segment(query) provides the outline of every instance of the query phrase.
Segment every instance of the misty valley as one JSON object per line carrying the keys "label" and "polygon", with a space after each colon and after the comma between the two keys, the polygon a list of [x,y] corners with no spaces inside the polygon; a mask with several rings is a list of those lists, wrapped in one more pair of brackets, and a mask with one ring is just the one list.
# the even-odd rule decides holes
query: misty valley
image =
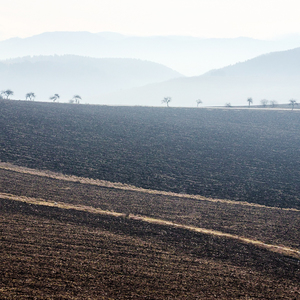
{"label": "misty valley", "polygon": [[59,102],[68,102],[75,95],[80,95],[82,99],[81,103],[109,105],[125,105],[160,106],[164,97],[172,97],[171,107],[196,107],[197,98],[202,100],[201,106],[245,106],[249,97],[253,98],[253,105],[262,105],[261,100],[267,100],[268,107],[278,104],[288,104],[291,99],[299,99],[299,80],[300,44],[297,38],[294,42],[280,41],[265,41],[245,38],[227,39],[206,39],[187,37],[129,37],[111,33],[93,34],[85,32],[53,32],[22,39],[12,39],[0,42],[0,71],[1,91],[11,90],[15,93],[11,99],[25,99],[26,94],[32,92],[36,95],[35,101],[49,101],[49,97],[56,93],[60,96]]}

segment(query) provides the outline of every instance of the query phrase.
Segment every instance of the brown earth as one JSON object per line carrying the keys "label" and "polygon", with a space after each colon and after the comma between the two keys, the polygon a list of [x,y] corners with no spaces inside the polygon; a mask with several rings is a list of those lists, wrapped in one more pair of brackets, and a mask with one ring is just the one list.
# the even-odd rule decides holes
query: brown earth
{"label": "brown earth", "polygon": [[[154,224],[130,217],[108,215],[73,209],[67,209],[68,204],[95,208],[127,214],[140,215],[229,233],[274,244],[299,249],[299,228],[300,212],[296,210],[280,209],[227,201],[200,200],[173,194],[156,194],[152,191],[129,190],[92,184],[83,183],[28,174],[0,168],[0,251],[0,299],[259,299],[300,299],[300,263],[299,259],[235,239],[197,232],[164,224]],[[9,195],[16,197],[31,197],[38,200],[39,204],[28,203],[9,199]],[[56,207],[54,202],[65,203],[66,208]],[[42,205],[46,203],[53,206]]]}
{"label": "brown earth", "polygon": [[[64,202],[75,205],[83,205],[126,214],[141,215],[174,222],[223,232],[278,245],[283,245],[300,250],[300,211],[295,209],[285,209],[269,207],[247,203],[214,199],[185,195],[148,190],[143,190],[133,187],[75,177],[70,177],[54,173],[60,180],[49,178],[47,173],[40,171],[41,176],[33,175],[37,171],[0,163],[0,193],[5,193],[42,199],[48,201]],[[11,171],[14,169],[19,171]]]}

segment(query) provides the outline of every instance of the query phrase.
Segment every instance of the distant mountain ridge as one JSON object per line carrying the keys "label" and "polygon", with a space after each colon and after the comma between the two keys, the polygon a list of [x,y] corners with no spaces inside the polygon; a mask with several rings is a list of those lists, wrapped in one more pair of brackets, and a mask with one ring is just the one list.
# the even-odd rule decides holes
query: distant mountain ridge
{"label": "distant mountain ridge", "polygon": [[126,103],[146,105],[161,105],[161,98],[168,96],[173,98],[169,106],[196,106],[196,99],[202,99],[203,105],[208,106],[214,105],[223,106],[227,103],[234,105],[247,105],[247,98],[252,97],[255,104],[260,104],[260,100],[264,99],[277,101],[279,103],[288,103],[290,98],[300,99],[300,47],[292,50],[278,52],[262,55],[253,59],[217,70],[213,70],[201,76],[180,78],[127,91],[123,91],[121,98],[119,93],[115,93],[104,99],[102,99],[103,103],[112,103],[121,105]]}
{"label": "distant mountain ridge", "polygon": [[156,63],[134,59],[110,58],[97,58],[83,57],[72,55],[66,55],[62,56],[48,56],[26,57],[0,61],[0,74],[1,90],[8,88],[14,90],[14,99],[24,99],[24,95],[29,92],[34,92],[39,100],[47,100],[52,94],[57,93],[65,100],[70,99],[75,94],[80,94],[85,101],[89,101],[91,96],[99,95],[123,89],[126,89],[183,76],[183,75],[167,67]]}
{"label": "distant mountain ridge", "polygon": [[290,40],[266,41],[248,38],[220,39],[208,39],[185,36],[152,36],[148,37],[130,36],[125,36],[117,33],[105,32],[96,33],[82,32],[49,32],[23,39],[19,38],[14,38],[0,42],[0,59],[16,58],[25,56],[50,55],[62,55],[69,54],[101,58],[134,58],[156,62],[169,67],[185,75],[190,76],[200,75],[210,70],[219,68],[255,57],[262,54],[277,51],[300,47],[300,39]]}
{"label": "distant mountain ridge", "polygon": [[239,76],[244,75],[248,76],[253,75],[267,75],[272,76],[270,75],[278,74],[288,76],[293,75],[291,74],[299,75],[300,67],[300,48],[296,48],[290,50],[270,53],[261,55],[255,58],[248,60],[244,62],[222,68],[217,70],[213,70],[209,71],[206,75],[210,75],[233,76],[237,75]]}

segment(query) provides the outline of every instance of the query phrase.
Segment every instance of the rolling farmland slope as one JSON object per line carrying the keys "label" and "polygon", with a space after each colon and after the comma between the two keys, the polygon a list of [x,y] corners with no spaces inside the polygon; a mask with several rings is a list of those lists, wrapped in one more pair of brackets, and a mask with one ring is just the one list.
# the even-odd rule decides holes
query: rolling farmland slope
{"label": "rolling farmland slope", "polygon": [[299,111],[235,109],[196,109],[141,107],[115,107],[0,100],[0,299],[228,299],[300,299],[300,261],[299,140]]}
{"label": "rolling farmland slope", "polygon": [[0,265],[0,291],[2,299],[26,299],[30,298],[41,299],[203,299],[247,299],[252,298],[275,299],[298,299],[300,295],[299,239],[300,210],[271,208],[247,203],[220,200],[136,188],[131,186],[24,168],[5,163],[0,163]]}
{"label": "rolling farmland slope", "polygon": [[300,143],[299,130],[300,120],[298,111],[237,110],[134,107],[117,107],[39,103],[16,101],[0,101],[0,160],[22,166],[53,171],[71,175],[123,183],[145,188],[187,194],[192,194],[215,198],[243,201],[284,208],[300,208],[299,192],[300,180]]}

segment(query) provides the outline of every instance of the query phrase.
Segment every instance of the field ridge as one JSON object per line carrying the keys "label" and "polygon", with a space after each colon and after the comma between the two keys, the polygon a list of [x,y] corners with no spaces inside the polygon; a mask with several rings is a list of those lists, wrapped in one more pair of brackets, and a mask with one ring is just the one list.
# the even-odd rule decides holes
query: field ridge
{"label": "field ridge", "polygon": [[214,202],[218,202],[237,205],[265,208],[275,210],[280,210],[300,212],[300,209],[290,208],[284,208],[264,205],[255,203],[251,203],[244,201],[237,201],[226,199],[221,199],[205,197],[200,195],[195,195],[179,193],[171,192],[149,189],[142,188],[127,184],[116,182],[112,182],[104,180],[94,179],[72,175],[64,175],[64,174],[46,170],[40,170],[19,166],[13,164],[0,161],[0,169],[38,176],[54,179],[85,184],[124,190],[129,191],[135,191],[149,194],[153,194],[169,196],[173,196],[181,198],[185,198],[197,200],[202,200]]}
{"label": "field ridge", "polygon": [[264,248],[270,251],[282,254],[296,258],[300,260],[300,251],[284,246],[268,244],[257,240],[247,238],[240,236],[234,234],[226,233],[220,231],[202,228],[187,225],[179,224],[174,222],[161,219],[148,217],[140,215],[127,214],[104,210],[90,206],[80,205],[73,205],[68,203],[60,202],[48,201],[44,199],[40,198],[36,198],[23,196],[18,196],[6,193],[0,193],[0,199],[6,199],[23,202],[30,204],[45,206],[56,207],[62,209],[66,209],[89,212],[90,213],[97,214],[108,215],[116,217],[124,217],[129,219],[141,221],[149,223],[174,227],[196,232],[201,233],[233,239],[237,240],[241,242],[254,245],[259,247]]}

